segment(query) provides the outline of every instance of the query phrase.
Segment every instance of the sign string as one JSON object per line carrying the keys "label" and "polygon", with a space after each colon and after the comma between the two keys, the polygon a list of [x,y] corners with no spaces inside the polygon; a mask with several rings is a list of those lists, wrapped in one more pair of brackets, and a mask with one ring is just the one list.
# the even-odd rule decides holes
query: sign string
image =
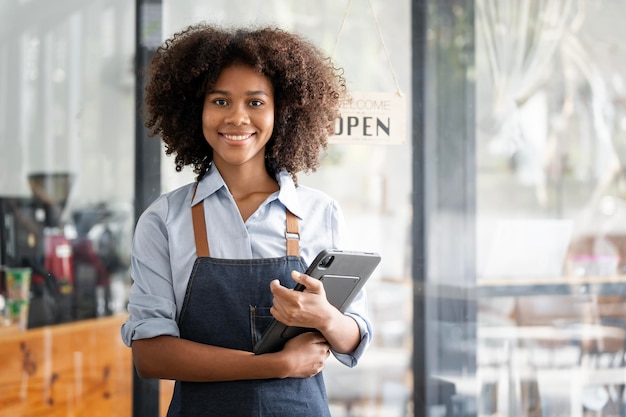
{"label": "sign string", "polygon": [[[378,35],[386,57],[387,63],[389,67],[396,89],[396,91],[399,96],[403,96],[400,86],[391,61],[389,52],[384,40],[384,36],[371,0],[367,0],[369,4],[371,13],[373,17],[377,30]],[[335,44],[332,50],[331,57],[332,58],[338,45],[343,29],[346,20],[348,15],[352,0],[348,0],[348,2],[336,37]]]}

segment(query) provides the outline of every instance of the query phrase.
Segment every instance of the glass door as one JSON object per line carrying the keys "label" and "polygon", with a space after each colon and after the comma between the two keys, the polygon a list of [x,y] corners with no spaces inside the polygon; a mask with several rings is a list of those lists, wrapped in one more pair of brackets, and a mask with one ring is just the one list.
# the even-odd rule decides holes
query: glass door
{"label": "glass door", "polygon": [[626,180],[624,176],[626,125],[624,63],[624,27],[617,17],[626,12],[626,4],[612,1],[558,1],[540,2],[477,0],[476,7],[476,167],[477,213],[478,371],[481,389],[479,415],[536,416],[624,415],[626,308],[625,252]]}

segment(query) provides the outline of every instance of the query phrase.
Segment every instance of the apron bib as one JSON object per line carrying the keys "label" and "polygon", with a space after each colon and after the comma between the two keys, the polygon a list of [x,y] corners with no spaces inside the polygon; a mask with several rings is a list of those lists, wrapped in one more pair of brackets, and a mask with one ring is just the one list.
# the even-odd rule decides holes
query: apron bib
{"label": "apron bib", "polygon": [[[178,322],[181,338],[226,348],[250,351],[272,319],[270,312],[273,297],[269,289],[270,282],[274,279],[279,279],[282,285],[293,289],[295,282],[289,275],[293,269],[304,273],[305,268],[299,256],[297,218],[287,210],[287,256],[267,259],[219,259],[210,257],[204,215],[203,204],[199,203],[192,208],[195,238],[198,257],[194,264]],[[319,417],[330,416],[322,372],[313,377],[305,379],[296,378],[209,382],[204,383],[176,381],[172,400],[167,417],[211,416],[224,417]]]}

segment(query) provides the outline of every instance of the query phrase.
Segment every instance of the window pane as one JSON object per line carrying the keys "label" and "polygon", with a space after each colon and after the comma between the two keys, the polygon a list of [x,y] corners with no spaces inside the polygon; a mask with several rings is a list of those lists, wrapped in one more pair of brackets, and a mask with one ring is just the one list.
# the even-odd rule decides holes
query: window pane
{"label": "window pane", "polygon": [[607,415],[622,415],[624,374],[624,333],[626,329],[626,312],[624,308],[624,217],[626,213],[626,182],[624,178],[624,124],[623,27],[618,18],[626,12],[625,3],[612,1],[505,2],[482,0],[476,2],[477,73],[477,232],[479,301],[478,360],[482,391],[480,415],[582,415],[592,411]]}
{"label": "window pane", "polygon": [[[99,410],[107,415],[124,415],[130,412],[130,356],[128,348],[119,345],[119,327],[125,315],[128,283],[129,248],[133,222],[134,131],[135,115],[134,90],[134,3],[122,0],[58,1],[9,1],[0,1],[0,226],[0,261],[3,273],[0,281],[2,322],[0,336],[3,361],[1,402],[11,415],[32,415],[41,413],[30,408],[45,401],[61,413],[83,414],[83,397],[97,392],[111,399],[98,404]],[[12,297],[7,279],[15,267],[30,268],[29,308],[19,330],[19,317],[12,326],[8,315]],[[109,380],[127,389],[125,393],[110,391]],[[48,386],[50,398],[42,399],[41,389]],[[56,379],[65,382],[51,386]]]}

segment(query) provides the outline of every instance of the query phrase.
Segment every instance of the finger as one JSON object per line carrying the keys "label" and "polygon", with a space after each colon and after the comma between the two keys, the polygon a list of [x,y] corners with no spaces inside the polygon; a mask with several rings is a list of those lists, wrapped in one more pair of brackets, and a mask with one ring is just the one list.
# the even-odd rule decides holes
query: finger
{"label": "finger", "polygon": [[304,284],[304,282],[306,275],[295,270],[292,270],[291,273],[291,277],[298,283],[300,283]]}
{"label": "finger", "polygon": [[275,279],[270,282],[270,289],[274,290],[277,289],[282,288],[282,286],[279,280],[277,279]]}
{"label": "finger", "polygon": [[271,293],[275,296],[279,296],[283,295],[285,291],[289,291],[289,290],[281,285],[279,279],[275,279],[270,282],[270,289]]}
{"label": "finger", "polygon": [[323,371],[325,367],[325,361],[321,361],[321,362],[317,367],[316,372],[315,370],[315,375],[316,375]]}
{"label": "finger", "polygon": [[311,277],[303,273],[293,270],[291,273],[292,278],[297,282],[305,286],[307,292],[311,292],[315,293],[319,292],[322,285],[321,281],[317,279]]}
{"label": "finger", "polygon": [[274,318],[278,321],[284,324],[288,324],[285,322],[287,321],[283,312],[275,306],[272,306],[269,311],[273,318]]}

